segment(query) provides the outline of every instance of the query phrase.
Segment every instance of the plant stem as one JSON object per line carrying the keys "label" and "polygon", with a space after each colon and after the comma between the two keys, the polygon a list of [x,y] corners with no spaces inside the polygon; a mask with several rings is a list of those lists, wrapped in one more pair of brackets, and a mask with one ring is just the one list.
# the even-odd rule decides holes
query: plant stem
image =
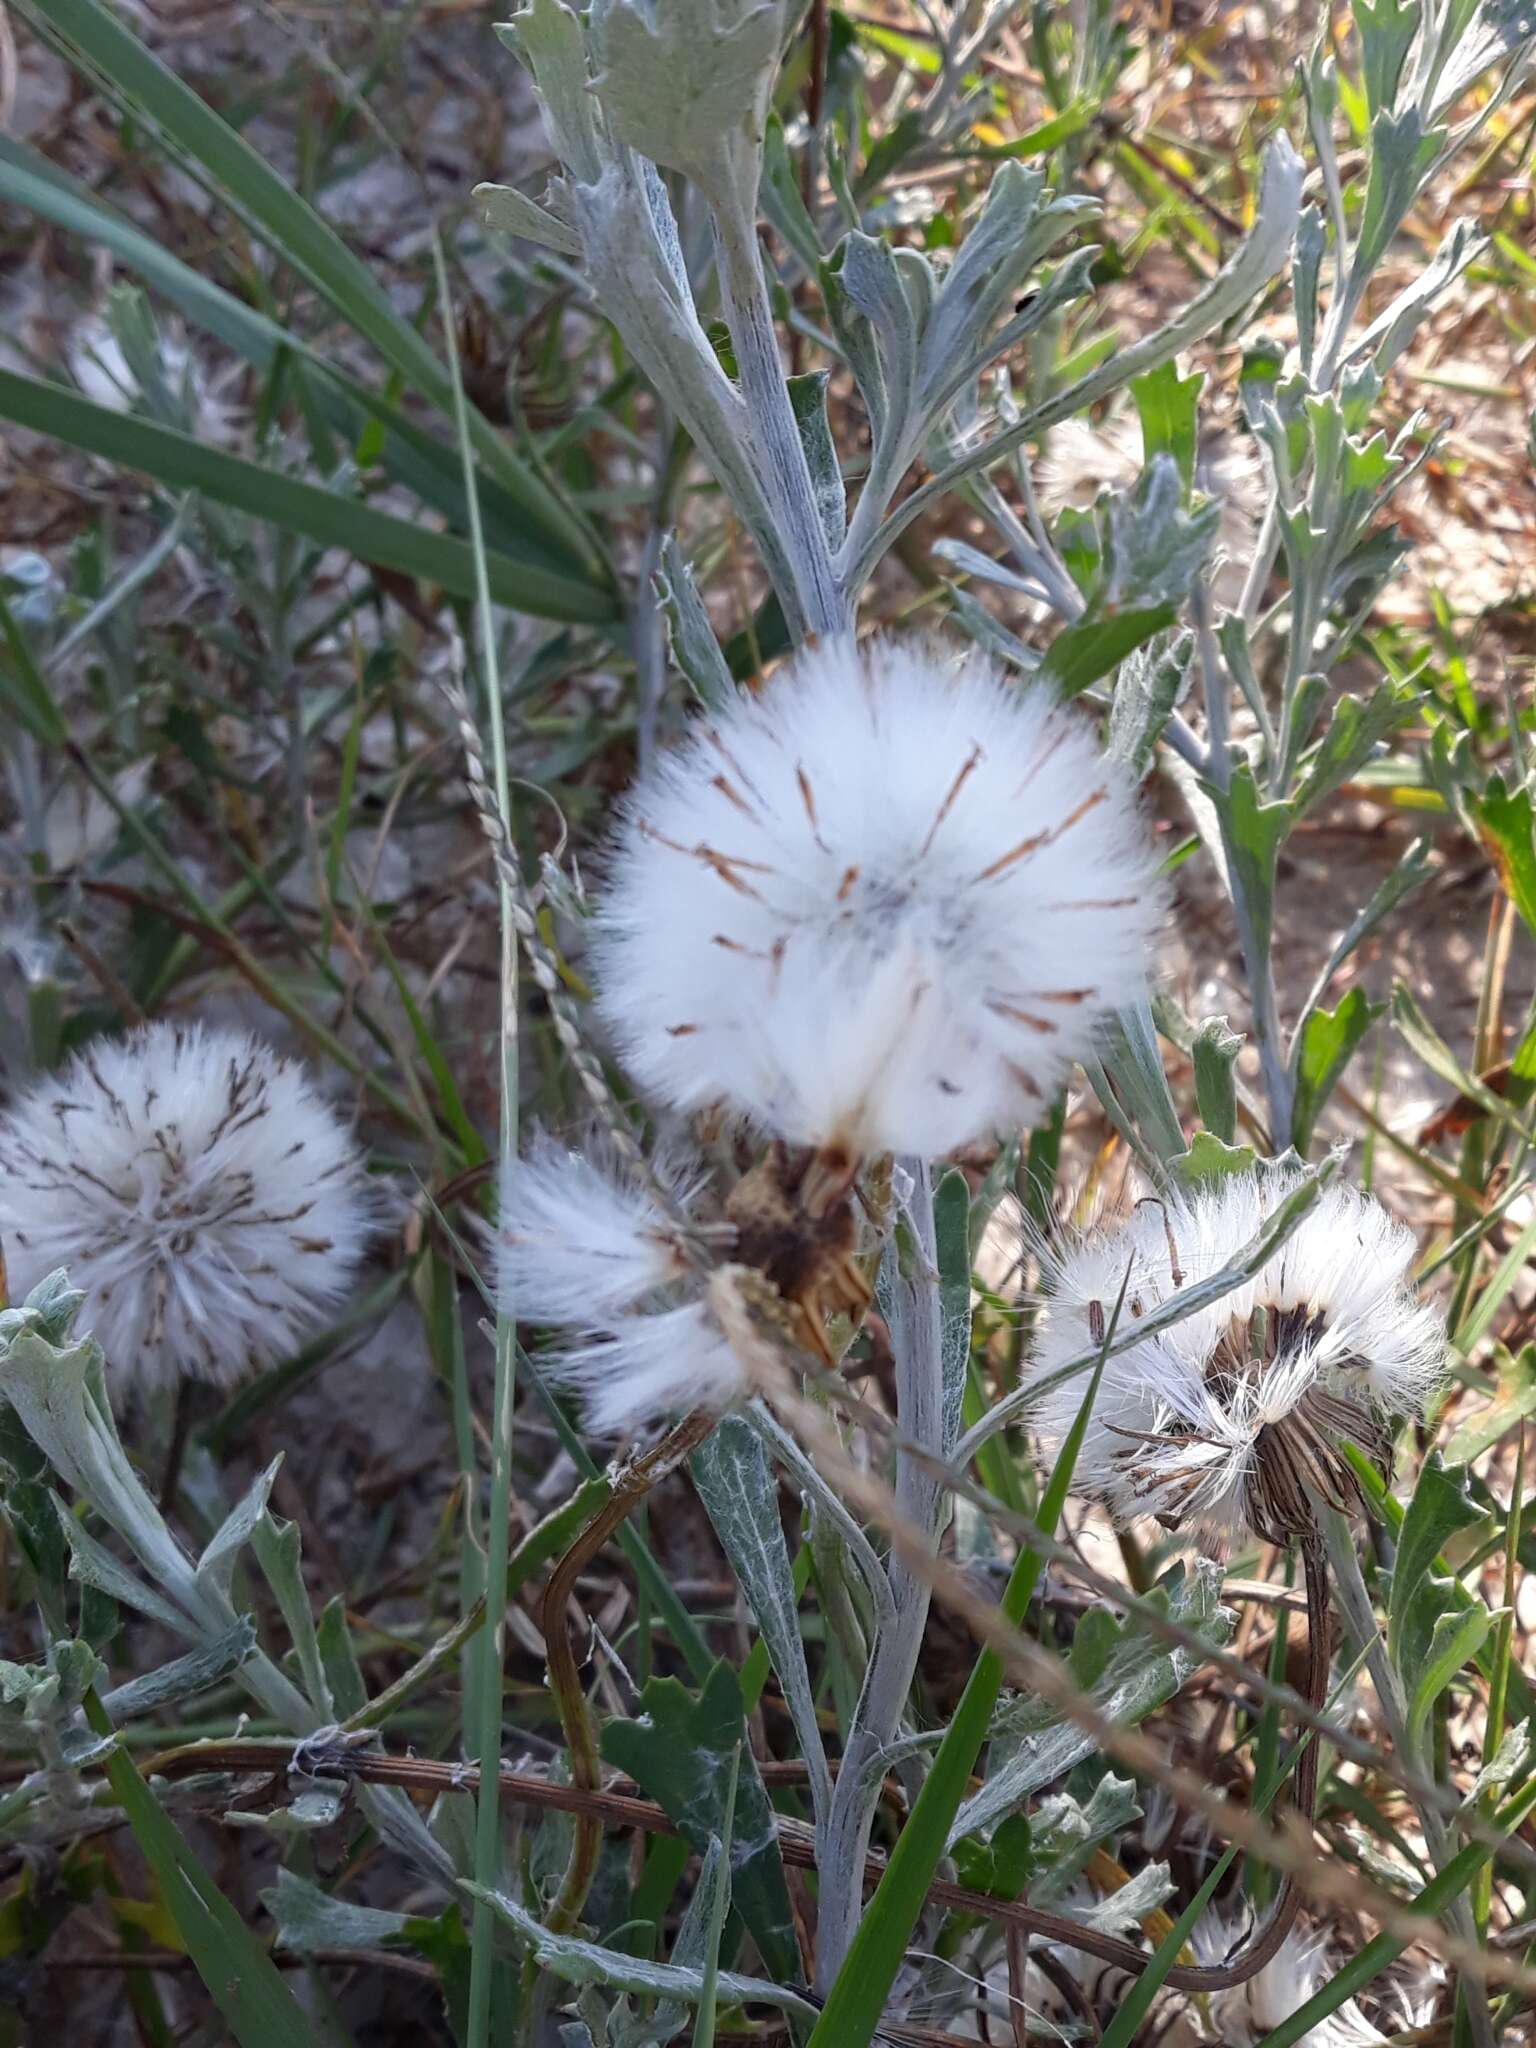
{"label": "plant stem", "polygon": [[[477,1697],[465,1696],[464,1734],[475,1747],[480,1767],[474,1857],[474,1880],[486,1891],[498,1886],[502,1856],[499,1780],[516,1367],[516,1322],[510,1303],[500,1297],[495,1321],[491,1448],[492,1461],[483,1593],[491,1628],[489,1641],[476,1657]],[[516,857],[500,687],[495,663],[495,637],[475,469],[470,452],[470,420],[459,367],[455,328],[441,243],[433,245],[450,368],[475,568],[480,669],[491,742],[494,794],[510,857]],[[500,1161],[503,1173],[516,1154],[518,1139],[518,942],[510,889],[502,863],[497,864],[500,955]],[[495,1938],[494,1909],[477,1893],[472,1915],[469,2007],[465,2035],[468,2048],[488,2048]]]}
{"label": "plant stem", "polygon": [[[859,1923],[862,1874],[879,1788],[870,1778],[878,1757],[897,1732],[914,1675],[929,1608],[930,1587],[897,1556],[888,1567],[895,1618],[879,1631],[835,1786],[828,1822],[820,1888],[816,1987],[824,1996],[838,1975]],[[891,1335],[897,1386],[898,1421],[903,1438],[938,1461],[944,1455],[941,1321],[932,1181],[926,1161],[908,1161],[914,1180],[910,1214],[914,1239],[912,1272],[897,1277]],[[900,1515],[936,1551],[946,1498],[929,1465],[898,1452],[895,1494]]]}
{"label": "plant stem", "polygon": [[713,208],[723,315],[731,337],[761,487],[794,579],[805,630],[813,636],[844,637],[853,633],[853,610],[841,591],[817,507],[809,467],[789,397],[756,237],[754,201]]}

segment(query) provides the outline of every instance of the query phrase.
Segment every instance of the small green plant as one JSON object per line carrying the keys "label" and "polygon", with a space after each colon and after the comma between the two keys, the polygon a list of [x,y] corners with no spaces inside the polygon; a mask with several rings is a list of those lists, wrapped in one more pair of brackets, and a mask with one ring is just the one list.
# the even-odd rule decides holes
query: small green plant
{"label": "small green plant", "polygon": [[[1469,217],[1421,245],[1427,197],[1529,144],[1536,17],[1512,0],[1360,1],[1267,97],[1226,186],[1121,109],[1156,37],[1100,0],[895,22],[782,0],[536,0],[498,33],[532,82],[554,163],[542,195],[487,182],[411,316],[296,187],[101,0],[19,0],[18,15],[271,257],[208,275],[24,142],[0,141],[0,197],[104,250],[127,275],[64,381],[0,368],[0,416],[146,479],[159,538],[130,562],[102,535],[67,567],[22,555],[0,585],[0,677],[25,905],[1,1045],[14,1098],[0,1123],[0,1488],[29,1649],[0,1668],[0,1841],[56,1853],[75,1896],[108,1900],[127,1967],[144,1928],[186,1957],[241,2048],[348,2037],[329,1966],[406,1967],[464,2047],[1068,2039],[1373,2040],[1396,2000],[1421,2038],[1485,2048],[1529,2038],[1532,1704],[1519,1629],[1525,1421],[1536,1401],[1523,1309],[1536,1006],[1503,1029],[1512,949],[1536,939],[1536,841],[1524,698],[1478,699],[1452,634],[1422,647],[1380,617],[1408,550],[1394,517],[1438,457],[1440,425],[1401,402],[1409,354],[1459,290],[1513,259]],[[275,1461],[226,1499],[222,1468],[356,1340],[397,1314],[425,1333],[457,1464],[424,1558],[314,1609]],[[1363,968],[1454,835],[1498,878],[1471,1053],[1458,1055],[1411,986],[1374,1001]],[[453,260],[468,247],[549,330],[570,413],[547,426],[473,396]],[[1365,884],[1343,877],[1305,980],[1278,970],[1306,835],[1362,792],[1434,821]],[[425,958],[381,879],[391,820],[456,816],[462,775],[476,845],[442,894],[475,889],[462,933]],[[1187,874],[1206,877],[1233,940],[1249,1029],[1182,1008],[1162,967]],[[139,606],[184,550],[225,599],[211,643],[242,681],[226,696]],[[296,1036],[346,1105],[248,1037],[175,1024],[208,960]],[[745,1645],[679,1586],[662,1504],[696,1499],[750,1627]],[[275,1853],[257,1913],[213,1881],[190,1824],[213,1810]],[[1413,1142],[1378,1113],[1387,1034],[1452,1102]],[[25,1872],[0,1903],[0,1958],[45,1955],[60,1913]],[[581,1626],[610,1543],[635,1577],[632,1634]],[[1116,289],[1159,246],[1189,273],[1155,318],[1129,319]],[[260,399],[240,428],[171,316],[242,364]],[[1379,1180],[1387,1144],[1440,1205],[1428,1254]],[[152,1897],[128,1901],[90,1836],[104,1810],[130,1828]],[[489,1003],[457,1013],[442,991],[481,928]],[[109,958],[78,927],[93,890],[127,913]],[[134,2003],[146,2039],[172,2037],[150,1958]],[[931,1656],[940,1615],[968,1632],[955,1670]],[[565,1498],[524,1509],[554,1445]],[[1040,119],[1020,129],[1010,87],[1022,55]],[[1095,1147],[1064,1141],[1079,1076]],[[408,1628],[376,1610],[403,1583],[419,1597]],[[237,754],[229,725],[264,727],[265,763]],[[1117,1161],[1128,1215],[1093,1222]],[[264,844],[246,799],[282,783]],[[1438,1959],[1426,1990],[1398,1962],[1411,1945]],[[232,877],[187,857],[189,820]],[[1130,235],[1099,171],[1133,194]],[[61,787],[95,807],[61,830]]]}

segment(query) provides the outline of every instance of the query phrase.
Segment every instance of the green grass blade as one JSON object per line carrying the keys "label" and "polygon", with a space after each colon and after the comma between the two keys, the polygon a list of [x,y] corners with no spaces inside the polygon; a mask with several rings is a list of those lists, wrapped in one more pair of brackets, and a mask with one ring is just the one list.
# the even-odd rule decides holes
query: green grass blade
{"label": "green grass blade", "polygon": [[[144,472],[174,491],[196,490],[214,501],[327,546],[336,546],[375,566],[435,583],[454,596],[469,599],[476,593],[475,552],[467,543],[388,515],[344,494],[288,476],[208,446],[193,437],[86,400],[61,385],[0,370],[0,418],[59,439],[123,467]],[[509,607],[572,623],[603,624],[616,617],[616,601],[592,585],[497,552],[484,558],[493,597]]]}
{"label": "green grass blade", "polygon": [[[319,2048],[314,2032],[266,1951],[211,1878],[145,1782],[127,1751],[119,1747],[105,1760],[105,1775],[203,1982],[241,2048]],[[112,1732],[109,1718],[92,1693],[85,1702],[86,1716],[99,1734]]]}
{"label": "green grass blade", "polygon": [[[219,193],[244,214],[279,256],[310,283],[423,396],[452,418],[455,403],[452,379],[429,345],[400,314],[365,264],[235,129],[155,56],[97,0],[28,0],[25,13],[44,19],[73,50],[81,68],[115,86],[129,109],[151,120],[205,171]],[[479,413],[469,413],[469,433],[476,455],[525,509],[555,551],[588,573],[608,578],[599,551],[576,512],[549,483],[518,458],[501,435]]]}
{"label": "green grass blade", "polygon": [[[876,2032],[979,1753],[983,1745],[1005,1674],[1001,1657],[990,1646],[980,1653],[957,1709],[831,1989],[807,2048],[867,2048]],[[1106,1356],[1101,1354],[1071,1431],[1058,1457],[1035,1519],[1040,1532],[1054,1537],[1102,1375]],[[1023,1620],[1042,1566],[1041,1553],[1026,1548],[1016,1560],[1001,1603],[1001,1614],[1015,1628]]]}
{"label": "green grass blade", "polygon": [[[462,530],[468,522],[458,454],[264,312],[193,270],[90,190],[13,139],[0,135],[0,198],[110,250],[119,264],[151,285],[191,323],[217,339],[263,374],[269,374],[286,351],[318,373],[311,399],[328,424],[356,445],[374,422],[384,430],[376,449],[379,466]],[[519,505],[492,477],[482,472],[477,482],[487,535],[492,547],[541,561],[559,578],[570,578],[569,558],[549,551]],[[300,397],[311,393],[309,382],[300,382]]]}
{"label": "green grass blade", "polygon": [[47,682],[0,588],[0,703],[5,703],[28,733],[37,741],[57,745],[67,739],[67,728]]}

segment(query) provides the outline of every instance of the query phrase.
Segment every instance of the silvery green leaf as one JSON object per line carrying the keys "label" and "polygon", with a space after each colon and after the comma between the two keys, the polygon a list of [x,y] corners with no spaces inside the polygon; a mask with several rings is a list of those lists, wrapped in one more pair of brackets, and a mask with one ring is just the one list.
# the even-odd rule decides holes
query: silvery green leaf
{"label": "silvery green leaf", "polygon": [[1043,601],[1044,594],[1037,582],[1021,574],[1006,563],[995,561],[967,542],[946,536],[934,541],[932,554],[969,576],[1021,594],[1037,602]]}
{"label": "silvery green leaf", "polygon": [[276,1925],[276,1947],[302,1953],[325,1949],[362,1950],[376,1949],[402,1937],[409,1916],[336,1899],[290,1868],[279,1868],[275,1885],[259,1895]]}
{"label": "silvery green leaf", "polygon": [[1422,9],[1417,0],[1354,0],[1352,14],[1360,46],[1362,79],[1370,115],[1394,108],[1404,60],[1420,23]]}
{"label": "silvery green leaf", "polygon": [[1141,1135],[1157,1158],[1166,1161],[1183,1152],[1186,1143],[1170,1092],[1147,1002],[1143,1001],[1105,1019],[1095,1034],[1095,1059],[1086,1067],[1098,1093],[1096,1066],[1112,1085],[1106,1109],[1128,1111]]}
{"label": "silvery green leaf", "polygon": [[1027,646],[992,617],[970,592],[951,583],[947,588],[952,616],[973,641],[1022,674],[1032,675],[1039,669],[1041,658],[1039,652]]}
{"label": "silvery green leaf", "polygon": [[997,363],[1058,312],[1092,290],[1092,270],[1103,250],[1091,243],[1069,253],[1054,267],[1049,276],[1021,298],[1014,316],[991,334],[970,358],[962,358],[953,373],[936,384],[929,404],[934,410],[947,404],[964,385],[979,376],[990,364]]}
{"label": "silvery green leaf", "polygon": [[1050,247],[1077,223],[1101,210],[1097,201],[1079,194],[1043,199],[1044,173],[1006,161],[994,175],[979,217],[963,241],[938,290],[922,341],[921,402],[930,411],[957,387],[965,365],[990,360],[998,351],[986,346],[994,325]]}
{"label": "silvery green leaf", "polygon": [[[729,1901],[729,1869],[718,1837],[711,1838],[668,1960],[675,1967],[704,1971],[709,1950],[711,1930],[720,1886],[725,1886],[725,1904]],[[648,2019],[634,2021],[616,2030],[615,2048],[658,2048],[674,2039],[688,2023],[688,2005],[676,2000],[660,2000]]]}
{"label": "silvery green leaf", "polygon": [[1192,510],[1185,510],[1178,466],[1170,455],[1155,455],[1132,493],[1112,493],[1103,512],[1104,600],[1121,612],[1182,601],[1211,553],[1220,519],[1220,504],[1209,498]]}
{"label": "silvery green leaf", "polygon": [[[1001,1716],[985,1785],[960,1807],[951,1831],[951,1844],[996,1822],[1034,1792],[1057,1779],[1095,1750],[1094,1739],[1038,1701],[1020,1700]],[[1200,1662],[1199,1649],[1169,1644],[1145,1630],[1131,1616],[1091,1690],[1098,1710],[1120,1726],[1133,1726],[1178,1691]],[[1230,1616],[1220,1607],[1221,1566],[1201,1558],[1185,1576],[1168,1606],[1169,1617],[1197,1637],[1218,1646],[1229,1634]],[[1020,1733],[1009,1734],[1010,1717]]]}
{"label": "silvery green leaf", "polygon": [[783,128],[777,116],[771,116],[766,126],[760,203],[765,217],[793,252],[809,277],[816,277],[824,256],[815,224],[807,210],[793,164],[784,141]]}
{"label": "silvery green leaf", "polygon": [[1427,835],[1413,841],[1375,891],[1367,904],[1338,937],[1299,1015],[1296,1029],[1298,1038],[1308,1015],[1322,998],[1339,967],[1391,910],[1429,877],[1431,841]]}
{"label": "silvery green leaf", "polygon": [[1524,1774],[1532,1755],[1533,1741],[1530,1721],[1526,1721],[1505,1730],[1494,1756],[1482,1769],[1464,1796],[1464,1807],[1470,1808],[1476,1805],[1487,1791],[1505,1787],[1515,1778]]}
{"label": "silvery green leaf", "polygon": [[1139,342],[1115,353],[1102,365],[1024,417],[1009,442],[1029,436],[1079,411],[1206,336],[1245,308],[1285,265],[1298,221],[1304,165],[1284,133],[1272,137],[1263,153],[1254,219],[1248,235],[1219,271],[1172,320]]}
{"label": "silvery green leaf", "polygon": [[1132,652],[1117,669],[1105,747],[1109,757],[1121,763],[1136,783],[1146,774],[1169,718],[1187,690],[1192,672],[1195,643],[1194,633],[1185,631],[1171,641],[1162,634]]}
{"label": "silvery green leaf", "polygon": [[798,1745],[809,1770],[814,1809],[822,1814],[831,1792],[799,1620],[797,1599],[779,1511],[777,1485],[761,1440],[745,1418],[727,1414],[693,1454],[691,1469],[697,1490],[767,1646],[795,1726]]}
{"label": "silvery green leaf", "polygon": [[1382,376],[1397,361],[1430,311],[1450,286],[1485,250],[1489,243],[1474,221],[1464,219],[1456,222],[1443,238],[1432,260],[1366,328],[1355,345],[1356,353],[1374,348],[1373,368]]}
{"label": "silvery green leaf", "polygon": [[1217,627],[1216,637],[1224,659],[1247,705],[1262,729],[1265,717],[1264,697],[1253,662],[1247,624],[1241,614],[1235,612],[1224,615]]}
{"label": "silvery green leaf", "polygon": [[433,1838],[449,1859],[456,1873],[467,1876],[474,1868],[476,1813],[475,1799],[468,1791],[452,1790],[439,1795],[430,1807],[427,1823]]}
{"label": "silvery green leaf", "polygon": [[793,568],[769,511],[750,451],[747,417],[740,394],[722,370],[697,315],[682,261],[675,223],[663,184],[648,165],[636,176],[632,160],[606,167],[594,185],[575,187],[574,194],[594,300],[619,333],[630,355],[683,425],[749,531],[780,596],[796,588]]}
{"label": "silvery green leaf", "polygon": [[0,1390],[59,1476],[115,1529],[161,1587],[194,1612],[199,1602],[191,1565],[132,1468],[106,1405],[100,1350],[92,1338],[64,1348],[49,1343],[35,1327],[16,1329],[0,1362]]}
{"label": "silvery green leaf", "polygon": [[1193,1039],[1192,1054],[1198,1106],[1204,1128],[1228,1146],[1235,1144],[1237,1104],[1234,1066],[1245,1040],[1231,1031],[1225,1015],[1204,1018]]}
{"label": "silvery green leaf", "polygon": [[196,1571],[198,1583],[205,1588],[212,1587],[227,1599],[239,1551],[252,1537],[265,1512],[267,1500],[283,1459],[281,1452],[256,1479],[210,1540],[197,1564]]}
{"label": "silvery green leaf", "polygon": [[[575,1984],[600,1984],[646,1996],[676,1999],[690,2005],[696,2003],[704,1987],[702,1970],[653,1962],[572,1937],[553,1935],[515,1900],[499,1891],[465,1882],[463,1889],[491,1906],[532,1951],[539,1965],[564,1981]],[[817,2009],[803,1996],[789,1988],[733,1972],[720,1971],[717,1982],[721,2000],[768,2004],[804,2019],[815,2019]]]}
{"label": "silvery green leaf", "polygon": [[262,1830],[290,1839],[311,1834],[335,1825],[343,1813],[345,1801],[342,1791],[326,1787],[315,1787],[299,1793],[285,1804],[267,1812],[228,1810],[222,1815],[225,1823],[235,1827]]}
{"label": "silvery green leaf", "polygon": [[360,1712],[367,1703],[367,1692],[351,1637],[344,1598],[337,1594],[322,1610],[316,1633],[329,1696],[338,1714],[346,1718]]}
{"label": "silvery green leaf", "polygon": [[1298,220],[1293,257],[1293,300],[1296,318],[1298,355],[1304,369],[1310,371],[1314,356],[1320,270],[1327,243],[1327,230],[1321,210],[1314,205],[1303,208]]}
{"label": "silvery green leaf", "polygon": [[899,445],[910,421],[915,394],[920,336],[912,301],[904,286],[901,271],[889,244],[856,231],[846,236],[832,258],[831,270],[845,300],[867,325],[879,371],[878,385],[873,391],[865,389],[865,373],[861,371],[860,354],[850,353],[850,365],[864,397],[877,450],[889,442]]}
{"label": "silvery green leaf", "polygon": [[787,388],[810,475],[818,518],[829,549],[834,551],[842,544],[846,522],[846,494],[836,448],[828,423],[826,399],[830,373],[824,370],[789,379]]}
{"label": "silvery green leaf", "polygon": [[483,182],[474,188],[473,196],[479,204],[482,217],[489,227],[499,232],[529,240],[562,254],[579,259],[582,252],[579,234],[551,212],[514,188]]}
{"label": "silvery green leaf", "polygon": [[276,1600],[298,1661],[300,1675],[311,1704],[324,1720],[333,1717],[336,1710],[327,1685],[308,1593],[302,1578],[301,1537],[297,1523],[280,1521],[267,1511],[261,1515],[250,1535],[258,1562]]}
{"label": "silvery green leaf", "polygon": [[1097,1846],[1127,1830],[1142,1814],[1134,1781],[1117,1777],[1111,1772],[1097,1782],[1085,1804],[1069,1793],[1058,1793],[1042,1801],[1031,1819],[1031,1853],[1038,1875],[1031,1885],[1031,1896],[1041,1904],[1060,1899],[1070,1890]]}
{"label": "silvery green leaf", "polygon": [[220,1681],[249,1657],[256,1648],[256,1630],[249,1616],[241,1616],[229,1630],[174,1660],[103,1694],[102,1705],[115,1722],[124,1722],[193,1695]]}
{"label": "silvery green leaf", "polygon": [[1370,163],[1365,198],[1353,260],[1353,275],[1361,279],[1373,273],[1413,204],[1433,163],[1442,138],[1440,131],[1428,132],[1417,108],[1409,108],[1399,115],[1382,112],[1371,123]]}
{"label": "silvery green leaf", "polygon": [[778,66],[781,18],[778,4],[761,4],[732,18],[713,0],[663,0],[650,16],[631,0],[614,0],[602,16],[596,44],[601,70],[592,84],[615,136],[654,163],[682,172],[717,201],[730,193],[732,148],[743,141],[754,153],[761,137],[771,85]]}
{"label": "silvery green leaf", "polygon": [[[1071,1917],[1080,1921],[1084,1926],[1104,1933],[1122,1936],[1133,1934],[1145,1917],[1160,1908],[1172,1895],[1175,1889],[1167,1862],[1150,1862],[1133,1874],[1125,1885],[1088,1905],[1076,1902],[1071,1906]],[[1044,1897],[1037,1887],[1035,1895]]]}
{"label": "silvery green leaf", "polygon": [[71,1552],[71,1577],[109,1595],[112,1599],[156,1619],[182,1636],[188,1634],[190,1626],[187,1615],[159,1592],[144,1583],[107,1551],[84,1527],[55,1494],[52,1499]]}
{"label": "silvery green leaf", "polygon": [[558,157],[581,182],[590,183],[598,177],[603,159],[596,105],[589,89],[586,31],[580,17],[560,0],[534,0],[508,24],[498,25],[497,34],[521,59],[533,75],[549,139]]}
{"label": "silvery green leaf", "polygon": [[664,538],[653,583],[667,628],[669,657],[706,708],[717,711],[726,709],[737,697],[737,688],[715,636],[689,564],[674,532]]}
{"label": "silvery green leaf", "polygon": [[82,1291],[71,1287],[66,1270],[61,1268],[46,1275],[29,1293],[24,1303],[0,1309],[0,1353],[16,1333],[25,1328],[33,1328],[46,1342],[61,1347],[66,1343],[74,1317],[86,1297]]}
{"label": "silvery green leaf", "polygon": [[1437,81],[1429,109],[1431,120],[1451,107],[1483,71],[1508,55],[1529,63],[1532,38],[1536,38],[1536,0],[1483,0],[1467,20],[1463,9],[1464,27]]}
{"label": "silvery green leaf", "polygon": [[934,1193],[935,1231],[940,1301],[940,1349],[944,1415],[942,1449],[947,1458],[958,1439],[970,1351],[972,1276],[969,1185],[962,1173],[953,1169],[942,1176]]}

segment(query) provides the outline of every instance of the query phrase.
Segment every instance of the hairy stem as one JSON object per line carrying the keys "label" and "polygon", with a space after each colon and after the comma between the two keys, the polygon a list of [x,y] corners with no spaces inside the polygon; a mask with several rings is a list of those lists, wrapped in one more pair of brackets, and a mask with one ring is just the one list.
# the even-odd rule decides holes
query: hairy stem
{"label": "hairy stem", "polygon": [[[896,1554],[888,1568],[894,1615],[879,1632],[849,1735],[829,1814],[821,1876],[816,1988],[824,1995],[835,1979],[859,1921],[862,1873],[880,1786],[871,1768],[896,1734],[915,1672],[931,1599],[930,1581]],[[910,1213],[915,1243],[913,1271],[897,1276],[891,1330],[902,1437],[937,1459],[944,1453],[940,1306],[932,1186],[927,1163],[907,1162],[915,1180]],[[930,1464],[901,1451],[897,1459],[895,1498],[901,1518],[936,1553],[946,1499]]]}
{"label": "hairy stem", "polygon": [[809,467],[791,405],[753,223],[755,204],[714,208],[722,310],[731,338],[760,483],[791,572],[805,629],[810,635],[840,637],[853,632],[853,611],[842,595],[816,503]]}

